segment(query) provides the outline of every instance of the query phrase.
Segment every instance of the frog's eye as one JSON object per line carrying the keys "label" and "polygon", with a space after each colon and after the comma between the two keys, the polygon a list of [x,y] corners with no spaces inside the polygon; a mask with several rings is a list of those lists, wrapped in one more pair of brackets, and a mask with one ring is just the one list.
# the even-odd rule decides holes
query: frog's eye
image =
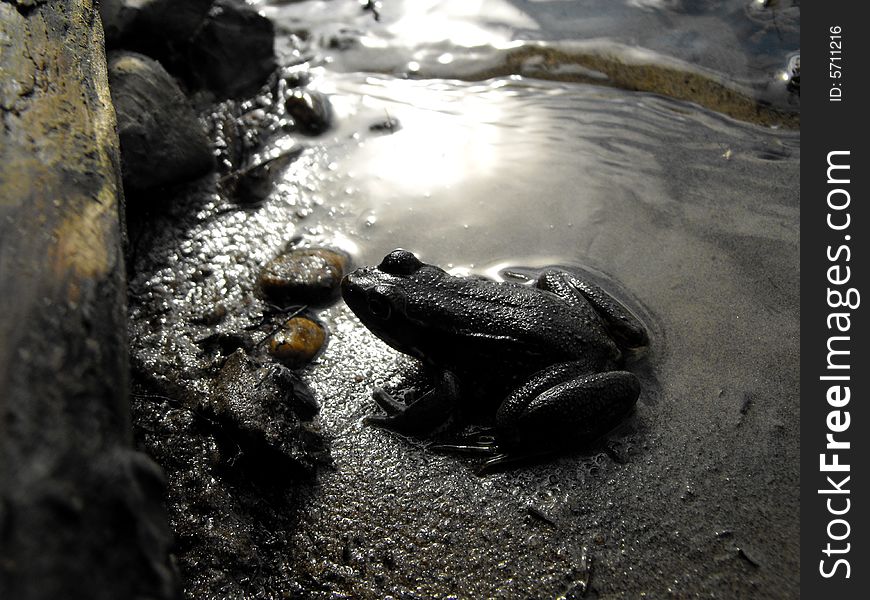
{"label": "frog's eye", "polygon": [[396,249],[390,253],[383,259],[378,268],[384,272],[395,275],[410,275],[417,271],[423,264],[414,254],[409,251],[401,249]]}
{"label": "frog's eye", "polygon": [[403,292],[398,288],[394,286],[378,285],[367,292],[366,299],[368,307],[368,312],[373,316],[381,320],[388,320],[397,309],[401,313],[405,308],[406,299]]}
{"label": "frog's eye", "polygon": [[388,320],[392,312],[392,307],[386,298],[379,296],[372,296],[368,298],[368,307],[370,314],[379,319],[384,320]]}

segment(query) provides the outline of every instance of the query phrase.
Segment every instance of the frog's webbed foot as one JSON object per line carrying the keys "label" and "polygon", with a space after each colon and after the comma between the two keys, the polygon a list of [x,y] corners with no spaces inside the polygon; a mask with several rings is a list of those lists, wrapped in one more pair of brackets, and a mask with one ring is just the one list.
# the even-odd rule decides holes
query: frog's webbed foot
{"label": "frog's webbed foot", "polygon": [[486,475],[510,469],[515,467],[527,465],[552,454],[552,450],[538,450],[540,451],[524,452],[520,453],[514,452],[499,452],[484,462],[483,465],[475,472],[479,476]]}
{"label": "frog's webbed foot", "polygon": [[508,453],[498,444],[494,428],[486,428],[485,432],[479,432],[464,436],[458,440],[448,443],[440,443],[429,446],[428,450],[441,453],[459,454],[487,458],[475,472],[480,477],[527,463],[530,459],[541,455],[542,453],[536,452],[531,455],[527,453]]}
{"label": "frog's webbed foot", "polygon": [[629,309],[600,287],[567,271],[551,269],[542,272],[536,283],[537,288],[552,292],[574,306],[583,301],[592,306],[605,322],[609,331],[620,346],[627,348],[639,348],[649,344],[648,332],[640,321]]}
{"label": "frog's webbed foot", "polygon": [[376,388],[371,396],[380,407],[385,413],[367,416],[363,421],[367,424],[387,428],[401,433],[416,434],[433,432],[447,425],[454,412],[459,392],[457,379],[452,373],[444,371],[439,376],[435,387],[426,391],[415,398],[416,392],[405,392],[403,402],[398,400],[381,388]]}
{"label": "frog's webbed foot", "polygon": [[628,413],[637,401],[640,391],[639,381],[634,374],[624,371],[614,371],[578,375],[575,369],[582,368],[576,363],[563,363],[540,371],[525,384],[508,396],[499,408],[496,417],[499,439],[507,448],[519,448],[528,451],[551,450],[559,446],[591,441],[612,428]]}
{"label": "frog's webbed foot", "polygon": [[525,448],[521,449],[513,448],[508,451],[498,443],[494,428],[486,428],[486,432],[467,435],[451,443],[441,443],[428,446],[428,450],[436,452],[460,454],[487,458],[477,470],[475,474],[482,476],[528,464],[552,454],[553,450],[545,448]]}
{"label": "frog's webbed foot", "polygon": [[446,452],[475,455],[494,456],[502,453],[496,441],[495,430],[492,426],[483,428],[463,435],[458,439],[445,443],[439,443],[431,445],[429,449],[436,452]]}

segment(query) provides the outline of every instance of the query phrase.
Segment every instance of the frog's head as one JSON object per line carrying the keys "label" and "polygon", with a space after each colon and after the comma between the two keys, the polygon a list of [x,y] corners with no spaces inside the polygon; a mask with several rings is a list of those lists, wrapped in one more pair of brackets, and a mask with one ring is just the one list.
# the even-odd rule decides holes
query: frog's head
{"label": "frog's head", "polygon": [[[422,346],[427,338],[427,324],[413,315],[418,312],[415,307],[421,288],[425,288],[425,283],[420,281],[421,277],[428,279],[445,274],[439,268],[424,264],[412,253],[406,250],[396,249],[388,254],[377,267],[361,267],[342,278],[341,289],[343,299],[365,326],[388,344],[401,351],[422,359],[426,353]],[[421,270],[428,271],[422,275]]]}

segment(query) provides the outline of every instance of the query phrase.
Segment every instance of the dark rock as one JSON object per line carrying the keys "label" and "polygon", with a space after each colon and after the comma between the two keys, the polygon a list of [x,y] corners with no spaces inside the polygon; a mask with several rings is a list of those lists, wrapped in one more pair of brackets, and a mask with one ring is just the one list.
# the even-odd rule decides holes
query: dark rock
{"label": "dark rock", "polygon": [[201,409],[220,425],[224,462],[248,477],[290,484],[292,477],[313,473],[316,466],[324,460],[325,452],[321,437],[309,420],[318,410],[314,397],[301,380],[285,368],[275,365],[265,367],[257,365],[240,350],[229,357],[218,375],[214,392]]}
{"label": "dark rock", "polygon": [[[9,598],[111,598],[138,595],[169,599],[178,597],[177,575],[166,558],[172,536],[161,501],[165,491],[163,475],[159,467],[142,454],[126,449],[118,448],[93,457],[67,455],[61,458],[50,473],[39,473],[39,478],[24,488],[10,490],[5,502],[11,517],[3,534],[4,544],[19,551],[12,560],[4,556],[4,567],[0,569],[0,581],[9,576],[6,584],[0,582],[0,591],[7,590]],[[77,538],[86,537],[99,549],[99,553],[82,555],[80,559],[46,552],[45,538],[49,535],[55,543],[68,547],[83,545]],[[7,584],[23,574],[41,573],[43,578],[18,581],[19,588]],[[137,572],[142,574],[137,582],[116,574]],[[80,479],[87,487],[75,485],[73,479]],[[124,538],[124,546],[118,546],[120,536]]]}
{"label": "dark rock", "polygon": [[297,316],[287,320],[279,330],[271,336],[268,347],[269,353],[278,360],[290,368],[298,368],[311,362],[325,349],[327,337],[325,328],[315,321],[306,317]]}
{"label": "dark rock", "polygon": [[273,188],[276,178],[296,159],[301,155],[304,149],[300,147],[294,147],[287,150],[277,152],[270,156],[264,157],[244,168],[234,172],[222,179],[221,183],[234,197],[237,202],[244,204],[259,202],[266,198]]}
{"label": "dark rock", "polygon": [[266,82],[276,65],[274,54],[274,28],[271,22],[241,0],[103,0],[100,10],[106,32],[107,48],[137,51],[156,59],[170,72],[179,77],[190,87],[207,89],[222,97],[239,97],[253,94]]}
{"label": "dark rock", "polygon": [[[295,554],[294,532],[298,518],[301,490],[313,481],[307,477],[300,479],[286,476],[304,468],[287,460],[278,449],[269,449],[270,436],[243,433],[248,427],[236,425],[238,417],[245,413],[230,406],[207,408],[199,392],[191,394],[134,366],[134,383],[133,410],[137,441],[164,467],[168,486],[167,505],[176,540],[174,555],[183,578],[186,598],[261,598],[265,593],[261,577],[279,577]],[[264,376],[264,384],[273,389],[280,385],[289,412],[303,421],[313,418],[319,408],[305,386],[286,369],[273,365]],[[242,372],[250,374],[259,373],[258,368],[241,355],[226,363],[220,388],[223,397],[214,402],[233,404],[226,395],[234,393],[231,379]],[[308,440],[303,449],[315,449],[319,457],[326,457],[326,443],[313,432],[311,424],[299,422],[298,433]],[[295,421],[292,417],[274,426],[285,435],[296,436]],[[301,589],[293,598],[307,597]],[[245,374],[241,374],[242,381],[253,381]],[[260,420],[269,418],[267,413],[256,416]]]}
{"label": "dark rock", "polygon": [[189,44],[190,40],[201,25],[214,0],[102,0],[100,4],[100,12],[106,35],[106,48],[122,48],[140,51],[159,59],[170,59]]}
{"label": "dark rock", "polygon": [[384,120],[374,123],[369,126],[369,130],[374,132],[391,134],[401,129],[401,125],[399,121],[393,117],[387,116]]}
{"label": "dark rock", "polygon": [[255,343],[250,336],[240,333],[234,333],[216,332],[196,341],[197,345],[201,347],[204,352],[219,353],[225,355],[229,355],[240,349],[246,351],[251,351],[255,348]]}
{"label": "dark rock", "polygon": [[173,79],[158,62],[140,54],[129,52],[110,53],[108,67],[110,88],[117,115],[118,129],[121,148],[124,186],[129,192],[189,180],[205,174],[214,167],[214,159],[207,136],[189,103]]}
{"label": "dark rock", "polygon": [[331,107],[328,99],[325,95],[315,92],[296,89],[289,93],[284,103],[286,112],[293,118],[296,130],[306,135],[314,136],[319,135],[328,130],[331,124]]}
{"label": "dark rock", "polygon": [[350,264],[348,256],[342,252],[326,248],[295,248],[274,258],[265,265],[259,276],[259,285],[266,297],[283,306],[300,305],[319,305],[326,304],[337,299],[341,280]]}
{"label": "dark rock", "polygon": [[206,88],[224,97],[234,97],[250,95],[256,92],[267,80],[276,67],[274,52],[274,28],[272,23],[251,7],[228,0],[216,0],[202,25],[192,39],[188,55],[187,67],[190,80],[199,87]]}

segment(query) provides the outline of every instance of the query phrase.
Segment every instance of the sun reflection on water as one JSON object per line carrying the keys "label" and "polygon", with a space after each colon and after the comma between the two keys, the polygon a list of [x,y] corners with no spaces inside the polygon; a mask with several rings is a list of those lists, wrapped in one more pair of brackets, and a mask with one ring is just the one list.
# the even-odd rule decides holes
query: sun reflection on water
{"label": "sun reflection on water", "polygon": [[[498,163],[505,130],[497,124],[505,119],[502,105],[478,94],[453,95],[431,90],[421,86],[405,86],[393,90],[395,103],[389,110],[390,117],[397,117],[403,128],[391,135],[372,138],[365,142],[371,148],[364,155],[358,168],[399,191],[415,195],[456,185],[471,173],[476,177],[487,177]],[[366,94],[361,101],[364,106],[375,108],[383,104],[380,99]]]}
{"label": "sun reflection on water", "polygon": [[[401,17],[388,25],[387,30],[398,39],[412,40],[421,45],[450,40],[452,44],[468,48],[486,45],[498,46],[511,40],[513,31],[517,29],[538,29],[537,24],[529,15],[512,4],[503,0],[412,0],[404,2],[400,11]],[[486,15],[485,20],[480,17]]]}

